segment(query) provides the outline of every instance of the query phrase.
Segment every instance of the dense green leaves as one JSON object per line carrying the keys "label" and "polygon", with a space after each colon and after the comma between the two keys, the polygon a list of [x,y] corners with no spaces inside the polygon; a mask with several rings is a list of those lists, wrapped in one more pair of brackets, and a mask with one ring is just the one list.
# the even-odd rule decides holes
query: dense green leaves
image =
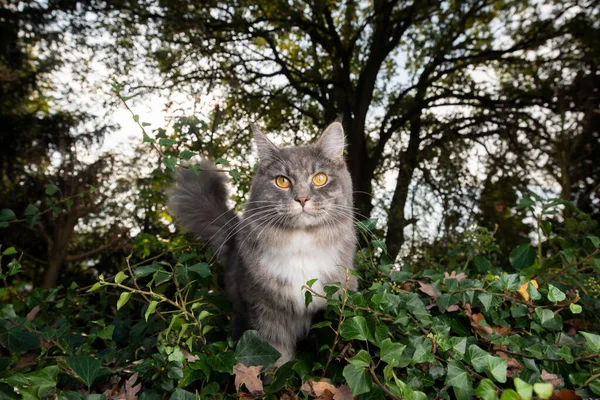
{"label": "dense green leaves", "polygon": [[98,359],[88,356],[72,356],[65,358],[67,366],[70,367],[80,380],[89,388],[94,382],[98,378],[106,374],[108,371],[101,367],[101,363]]}
{"label": "dense green leaves", "polygon": [[278,360],[281,354],[259,335],[258,331],[248,330],[241,337],[236,347],[235,354],[236,361],[245,365],[246,366],[254,366],[261,365],[265,369],[269,367]]}
{"label": "dense green leaves", "polygon": [[531,266],[534,263],[536,255],[534,248],[529,244],[523,244],[514,249],[510,254],[510,262],[513,267],[518,270],[521,270]]}

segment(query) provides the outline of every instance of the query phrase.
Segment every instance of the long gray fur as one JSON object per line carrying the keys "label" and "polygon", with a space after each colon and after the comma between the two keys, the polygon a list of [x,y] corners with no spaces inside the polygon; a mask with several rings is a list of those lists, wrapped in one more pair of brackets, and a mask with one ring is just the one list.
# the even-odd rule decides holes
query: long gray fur
{"label": "long gray fur", "polygon": [[[226,263],[225,283],[228,296],[233,305],[232,336],[236,341],[246,329],[255,329],[283,355],[276,364],[280,365],[292,358],[296,342],[308,332],[314,313],[325,307],[325,302],[315,297],[312,304],[305,306],[302,286],[309,280],[318,278],[312,289],[322,292],[324,284],[335,282],[345,285],[348,275],[345,268],[352,268],[356,242],[353,219],[351,179],[343,158],[344,135],[341,123],[333,123],[326,130],[316,144],[300,147],[280,148],[271,143],[261,132],[255,132],[255,142],[259,157],[258,171],[253,180],[250,198],[245,207],[242,219],[237,219],[225,204],[227,196],[222,176],[214,172],[202,172],[197,176],[192,172],[180,172],[177,177],[177,184],[170,194],[170,207],[184,227],[220,250],[221,259]],[[325,173],[329,181],[319,188],[310,180],[318,173]],[[275,186],[276,176],[286,176],[291,182],[290,188],[284,189]],[[347,283],[349,289],[356,289],[356,279],[351,276]],[[309,198],[302,206],[299,198]]]}

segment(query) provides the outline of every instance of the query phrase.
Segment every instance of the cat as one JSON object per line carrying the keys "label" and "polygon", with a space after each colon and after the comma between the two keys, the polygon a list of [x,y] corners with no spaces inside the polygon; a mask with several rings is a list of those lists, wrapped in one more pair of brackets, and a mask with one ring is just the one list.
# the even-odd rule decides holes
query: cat
{"label": "cat", "polygon": [[339,122],[334,122],[323,132],[316,144],[284,148],[276,146],[261,132],[255,129],[254,140],[258,155],[258,168],[252,183],[249,200],[245,205],[242,219],[226,206],[228,197],[224,173],[214,171],[214,164],[205,161],[199,173],[181,168],[176,175],[176,183],[169,195],[169,207],[182,227],[215,247],[219,259],[226,265],[225,284],[227,295],[233,306],[232,325],[232,339],[237,340],[246,329],[254,329],[282,354],[275,367],[292,359],[297,341],[306,335],[316,312],[325,308],[325,300],[317,297],[306,307],[303,287],[310,279],[318,278],[311,288],[322,294],[324,284],[338,282],[355,291],[357,284],[356,278],[352,274],[347,282],[347,268],[352,269],[357,240],[353,220],[352,181],[343,156],[345,145],[344,129]]}

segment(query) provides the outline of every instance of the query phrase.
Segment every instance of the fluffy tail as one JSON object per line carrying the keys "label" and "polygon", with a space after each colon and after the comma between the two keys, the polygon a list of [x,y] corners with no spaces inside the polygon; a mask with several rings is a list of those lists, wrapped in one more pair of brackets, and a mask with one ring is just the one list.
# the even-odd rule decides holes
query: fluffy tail
{"label": "fluffy tail", "polygon": [[[208,241],[215,249],[220,260],[225,261],[235,242],[232,236],[233,229],[239,220],[237,216],[227,206],[228,195],[223,172],[201,171],[197,172],[185,169],[178,169],[176,173],[176,185],[168,192],[169,202],[169,209],[175,214],[178,224],[204,241]],[[214,164],[206,161],[201,163],[204,169],[215,168]]]}

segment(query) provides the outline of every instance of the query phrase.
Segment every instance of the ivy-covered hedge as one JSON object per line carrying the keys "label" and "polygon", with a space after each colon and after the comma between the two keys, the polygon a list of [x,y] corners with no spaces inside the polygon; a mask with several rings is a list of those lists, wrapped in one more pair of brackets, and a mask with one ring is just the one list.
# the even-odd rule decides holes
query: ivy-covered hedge
{"label": "ivy-covered hedge", "polygon": [[13,248],[4,248],[0,262],[4,288],[0,289],[0,398],[117,399],[179,399],[245,397],[268,398],[330,398],[485,399],[586,399],[600,397],[600,340],[598,315],[600,304],[597,275],[600,271],[600,238],[589,234],[590,220],[573,209],[574,217],[554,230],[550,221],[559,209],[572,206],[564,201],[545,201],[535,196],[523,198],[520,207],[531,212],[538,224],[533,232],[539,245],[523,244],[503,257],[490,232],[474,227],[444,256],[434,260],[429,257],[414,258],[414,263],[400,267],[388,260],[384,243],[371,237],[372,220],[356,224],[364,240],[355,260],[362,289],[356,292],[345,290],[345,282],[325,287],[323,294],[312,289],[313,280],[305,285],[307,305],[317,296],[327,299],[327,311],[316,320],[307,339],[299,344],[296,359],[276,369],[272,365],[280,355],[253,331],[247,331],[237,344],[228,337],[229,306],[222,293],[219,265],[210,264],[211,250],[196,253],[188,244],[167,243],[162,254],[134,263],[128,257],[119,273],[110,277],[100,276],[96,284],[84,288],[75,284],[50,290],[37,289],[19,280],[21,255]]}

